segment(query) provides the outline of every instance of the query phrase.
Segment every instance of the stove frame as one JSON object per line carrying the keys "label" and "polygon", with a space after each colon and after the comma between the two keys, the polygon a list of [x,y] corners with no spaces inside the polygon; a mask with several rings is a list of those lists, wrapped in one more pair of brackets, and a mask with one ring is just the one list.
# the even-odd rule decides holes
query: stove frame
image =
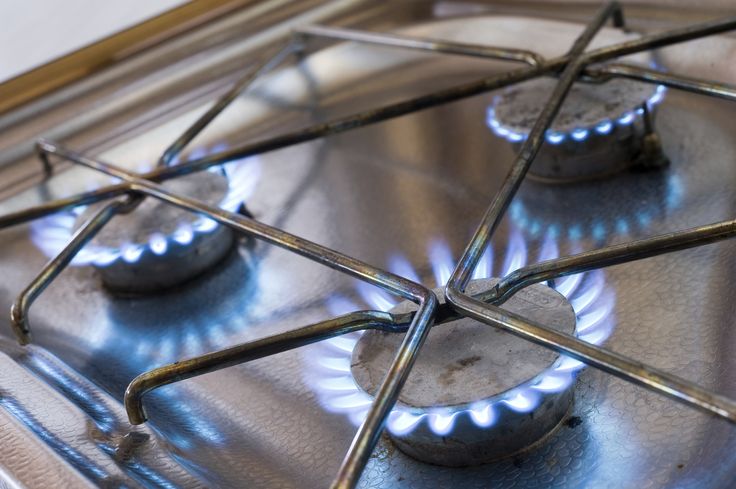
{"label": "stove frame", "polygon": [[[11,316],[15,333],[22,344],[30,342],[29,307],[80,250],[117,214],[133,211],[142,198],[151,197],[192,212],[202,214],[241,233],[253,236],[369,283],[420,305],[416,313],[394,314],[377,311],[359,311],[166,366],[142,374],[132,381],[125,393],[126,410],[133,425],[146,421],[142,395],[161,386],[354,331],[373,329],[405,333],[404,340],[377,394],[365,422],[361,425],[333,483],[333,487],[355,487],[430,327],[464,315],[574,358],[613,375],[729,421],[736,422],[736,401],[709,391],[696,384],[512,314],[498,307],[513,294],[528,285],[577,273],[712,243],[736,236],[736,220],[724,221],[560,258],[521,268],[502,280],[491,291],[475,297],[464,293],[467,283],[540,148],[549,127],[574,81],[601,83],[613,77],[622,77],[735,101],[736,87],[623,64],[592,65],[627,55],[736,29],[736,16],[685,27],[586,52],[586,46],[610,18],[616,27],[624,28],[623,11],[616,1],[603,6],[564,56],[547,60],[530,51],[414,38],[323,27],[298,28],[290,41],[243,77],[161,155],[157,169],[139,175],[41,139],[36,146],[48,178],[54,173],[50,155],[120,178],[121,183],[0,216],[0,229],[27,222],[62,210],[105,200],[110,201],[79,229],[62,252],[51,260],[12,305]],[[486,212],[445,289],[447,303],[439,307],[436,296],[424,286],[237,213],[229,212],[165,190],[159,182],[253,155],[328,136],[506,86],[543,75],[558,75],[558,83],[523,145],[503,185]],[[170,166],[170,162],[226,107],[258,77],[279,65],[290,55],[301,55],[310,36],[520,62],[528,66],[481,80],[319,124],[301,130]]]}

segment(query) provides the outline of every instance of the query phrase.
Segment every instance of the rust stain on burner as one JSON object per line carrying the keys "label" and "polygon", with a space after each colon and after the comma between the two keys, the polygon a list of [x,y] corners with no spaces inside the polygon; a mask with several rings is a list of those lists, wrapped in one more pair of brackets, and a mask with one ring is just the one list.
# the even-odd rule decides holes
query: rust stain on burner
{"label": "rust stain on burner", "polygon": [[476,355],[477,356],[474,356],[459,360],[458,361],[459,364],[464,367],[465,366],[471,365],[482,359],[481,357]]}

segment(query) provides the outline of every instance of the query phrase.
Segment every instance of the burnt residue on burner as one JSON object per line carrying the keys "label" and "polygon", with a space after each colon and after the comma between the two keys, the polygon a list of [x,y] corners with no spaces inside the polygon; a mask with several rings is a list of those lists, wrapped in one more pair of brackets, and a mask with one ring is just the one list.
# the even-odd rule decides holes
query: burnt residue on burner
{"label": "burnt residue on burner", "polygon": [[[423,347],[423,352],[413,367],[412,375],[402,391],[400,399],[406,405],[430,410],[436,407],[471,404],[475,401],[493,397],[531,379],[546,368],[550,367],[557,357],[556,353],[469,318],[465,318],[433,328]],[[526,288],[508,301],[503,307],[567,333],[572,333],[575,327],[575,314],[573,308],[562,295],[543,285]],[[385,370],[403,338],[399,335],[377,331],[367,331],[360,339],[352,354],[352,374],[367,393],[373,394],[385,374]],[[497,279],[483,279],[473,282],[473,289],[489,289],[496,283]],[[415,304],[405,301],[392,309],[391,313],[403,313],[415,309]],[[438,297],[442,298],[442,291],[437,289]]]}

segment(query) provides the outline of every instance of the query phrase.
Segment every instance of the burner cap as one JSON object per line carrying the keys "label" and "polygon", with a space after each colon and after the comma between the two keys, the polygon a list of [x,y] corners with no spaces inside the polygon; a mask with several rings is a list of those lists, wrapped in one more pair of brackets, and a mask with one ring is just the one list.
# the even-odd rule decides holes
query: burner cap
{"label": "burner cap", "polygon": [[[438,412],[450,413],[477,406],[489,400],[508,399],[495,414],[496,422],[487,427],[479,426],[468,417],[459,416],[448,433],[437,433],[425,422],[406,435],[388,434],[400,449],[414,458],[437,465],[454,466],[474,465],[509,456],[528,448],[549,434],[566,415],[572,400],[572,390],[569,386],[561,391],[539,394],[545,397],[531,410],[526,410],[521,402],[513,396],[514,388],[532,381],[554,364],[558,357],[556,353],[468,317],[433,327],[399,397],[399,403],[410,409],[430,416]],[[504,308],[565,333],[573,333],[575,326],[575,314],[572,307],[562,295],[545,285],[534,285],[521,291],[504,304]],[[353,352],[351,370],[358,385],[369,394],[374,395],[403,338],[396,334],[369,330],[360,339]],[[490,289],[498,279],[483,279],[470,282],[467,292],[474,293]],[[406,312],[416,307],[412,302],[403,302],[391,312]],[[437,297],[443,297],[443,290],[437,289]]]}
{"label": "burner cap", "polygon": [[[545,141],[529,171],[530,176],[549,181],[572,181],[608,175],[637,165],[654,166],[666,164],[666,158],[658,151],[653,151],[651,138],[659,139],[648,124],[653,125],[653,107],[663,99],[665,88],[623,79],[614,79],[602,84],[576,83],[571,89],[557,116],[545,135]],[[488,112],[488,122],[494,133],[504,137],[517,147],[526,138],[557,83],[556,79],[544,77],[518,84],[496,97]],[[643,107],[645,103],[649,113],[647,117]]]}
{"label": "burner cap", "polygon": [[[89,244],[95,250],[111,250],[109,263],[98,260],[93,265],[99,270],[104,284],[113,291],[125,293],[144,293],[169,288],[200,274],[222,259],[231,248],[234,241],[231,230],[206,217],[183,210],[149,196],[131,213],[115,216]],[[173,192],[216,205],[223,201],[228,191],[228,179],[217,172],[201,172],[163,182],[164,187]],[[77,219],[75,229],[99,210],[99,204],[87,208]]]}

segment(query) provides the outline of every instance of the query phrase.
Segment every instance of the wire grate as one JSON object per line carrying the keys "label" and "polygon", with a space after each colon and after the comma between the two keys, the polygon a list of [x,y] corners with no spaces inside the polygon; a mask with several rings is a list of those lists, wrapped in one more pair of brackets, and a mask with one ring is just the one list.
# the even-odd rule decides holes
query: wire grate
{"label": "wire grate", "polygon": [[[35,299],[115,215],[132,212],[143,199],[152,198],[211,219],[236,231],[258,238],[417,303],[416,312],[398,314],[379,311],[360,311],[172,364],[139,375],[129,386],[125,395],[126,410],[133,425],[146,422],[142,396],[157,387],[355,331],[377,329],[406,335],[350,447],[332,487],[355,487],[431,326],[464,316],[504,330],[646,388],[735,423],[736,402],[676,376],[528,320],[499,308],[512,295],[531,284],[715,242],[736,236],[736,221],[725,221],[550,260],[519,269],[499,282],[492,290],[474,297],[464,291],[487,246],[545,139],[545,135],[574,82],[599,83],[620,77],[729,100],[736,100],[736,87],[625,64],[603,63],[621,57],[736,29],[735,17],[684,27],[589,51],[585,48],[608,19],[617,27],[624,28],[623,9],[614,1],[602,7],[565,55],[550,60],[530,51],[316,26],[297,29],[286,44],[264,58],[165,150],[154,169],[140,175],[73,151],[51,141],[41,140],[36,146],[48,178],[53,176],[53,156],[120,178],[121,183],[0,216],[0,229],[33,220],[56,212],[101,201],[109,201],[77,231],[63,251],[53,258],[14,302],[11,313],[13,329],[22,345],[32,341],[28,312]],[[434,293],[422,285],[238,213],[229,211],[165,190],[161,182],[246,157],[313,140],[504,87],[544,75],[555,75],[559,81],[520,150],[507,178],[485,214],[445,288],[446,302],[440,305]],[[324,38],[451,54],[519,62],[526,66],[495,76],[311,126],[301,130],[233,148],[177,164],[171,164],[186,146],[242,92],[261,76],[290,58],[304,55],[309,38]]]}

